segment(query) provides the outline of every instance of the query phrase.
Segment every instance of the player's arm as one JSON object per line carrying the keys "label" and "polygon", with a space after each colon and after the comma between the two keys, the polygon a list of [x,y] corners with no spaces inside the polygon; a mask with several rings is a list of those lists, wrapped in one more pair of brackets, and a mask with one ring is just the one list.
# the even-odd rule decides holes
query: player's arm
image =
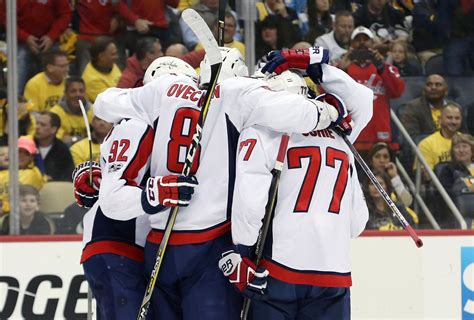
{"label": "player's arm", "polygon": [[128,220],[144,214],[141,204],[142,189],[139,185],[149,168],[150,161],[149,157],[152,149],[154,134],[154,130],[143,122],[135,120],[125,120],[114,126],[111,133],[106,139],[101,147],[101,158],[105,161],[102,167],[102,180],[100,184],[99,195],[100,206],[104,214],[110,218],[117,220]]}
{"label": "player's arm", "polygon": [[[322,101],[310,100],[304,96],[291,93],[284,91],[273,91],[267,87],[263,81],[254,81],[236,90],[231,90],[233,95],[229,100],[235,102],[234,109],[238,109],[240,119],[242,128],[246,128],[255,125],[259,125],[282,133],[289,132],[304,133],[327,128],[335,121],[339,119],[342,110],[338,110],[336,107]],[[237,80],[243,83],[241,79],[237,79],[226,83],[228,84],[232,83],[234,88],[239,86]]]}
{"label": "player's arm", "polygon": [[166,74],[160,76],[160,81],[154,81],[144,86],[131,89],[110,88],[106,90],[98,95],[94,104],[94,114],[98,117],[110,123],[117,123],[123,119],[127,118],[136,119],[143,121],[149,125],[153,125],[153,123],[158,116],[160,111],[161,98],[166,94],[166,90],[176,76]]}
{"label": "player's arm", "polygon": [[351,134],[348,137],[351,142],[354,142],[357,138],[359,134],[365,127],[371,119],[373,114],[373,91],[352,79],[347,73],[335,67],[326,64],[322,64],[323,81],[321,85],[326,92],[337,95],[344,102],[348,112],[352,118],[353,122]]}
{"label": "player's arm", "polygon": [[[244,130],[240,137],[239,152],[236,164],[236,175],[232,211],[232,235],[234,244],[248,246],[252,246],[256,243],[259,231],[262,225],[262,219],[265,213],[265,209],[268,198],[268,193],[272,178],[271,172],[272,168],[271,162],[264,147],[262,139],[256,128],[252,127]],[[274,142],[277,148],[279,143],[276,139]]]}
{"label": "player's arm", "polygon": [[[268,271],[257,267],[252,260],[253,248],[257,240],[259,231],[262,225],[262,219],[265,214],[265,208],[268,197],[268,193],[272,179],[270,162],[268,158],[260,136],[254,128],[245,129],[240,137],[239,152],[236,167],[236,178],[234,190],[234,197],[232,211],[232,235],[234,244],[233,248],[223,252],[218,264],[220,269],[233,285],[246,296],[251,298],[264,293],[267,282]],[[278,140],[273,142],[278,148]]]}
{"label": "player's arm", "polygon": [[105,215],[115,220],[126,220],[146,214],[155,214],[166,209],[171,206],[188,206],[197,183],[194,176],[171,175],[163,176],[154,176],[147,179],[143,188],[140,185],[149,169],[154,136],[154,130],[141,121],[130,119],[132,120],[123,120],[120,124],[115,126],[113,132],[106,140],[102,148],[102,157],[106,159],[103,169],[101,186],[99,192],[99,197],[101,208]]}

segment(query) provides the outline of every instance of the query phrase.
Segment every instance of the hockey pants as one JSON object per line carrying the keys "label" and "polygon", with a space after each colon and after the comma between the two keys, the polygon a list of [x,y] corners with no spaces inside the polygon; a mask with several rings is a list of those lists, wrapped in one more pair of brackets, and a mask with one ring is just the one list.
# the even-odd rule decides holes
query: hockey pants
{"label": "hockey pants", "polygon": [[[83,263],[85,276],[91,288],[97,303],[97,311],[96,315],[98,320],[125,320],[136,319],[145,291],[146,283],[144,273],[144,264],[123,256],[107,253],[105,254],[98,254],[91,257]],[[153,319],[152,310],[149,310],[147,319]]]}
{"label": "hockey pants", "polygon": [[[168,245],[152,297],[153,310],[157,319],[176,320],[180,319],[189,320],[235,320],[240,319],[240,312],[243,298],[222,274],[218,267],[218,262],[221,253],[231,245],[231,238],[229,233],[216,239],[204,243],[181,245]],[[145,248],[145,267],[147,275],[151,273],[156,258],[156,254],[159,244],[147,241]]]}
{"label": "hockey pants", "polygon": [[248,320],[337,320],[350,320],[350,288],[337,288],[290,284],[276,279],[270,276],[268,280],[266,292],[262,299],[253,299],[250,306]]}

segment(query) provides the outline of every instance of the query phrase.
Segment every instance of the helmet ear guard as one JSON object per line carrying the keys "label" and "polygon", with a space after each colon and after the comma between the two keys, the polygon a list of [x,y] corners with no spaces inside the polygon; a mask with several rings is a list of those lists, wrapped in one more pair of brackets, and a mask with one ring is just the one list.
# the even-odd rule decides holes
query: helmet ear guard
{"label": "helmet ear guard", "polygon": [[150,82],[160,76],[164,74],[176,74],[185,75],[193,79],[196,83],[198,78],[194,68],[190,65],[181,59],[173,57],[165,56],[164,57],[160,57],[154,60],[147,69],[144,74],[143,83],[146,84]]}
{"label": "helmet ear guard", "polygon": [[[235,48],[219,47],[221,53],[222,59],[222,63],[221,70],[219,76],[219,80],[223,80],[234,77],[243,76],[248,77],[249,73],[243,57],[239,50]],[[211,70],[209,62],[206,55],[200,65],[200,74],[198,82],[200,87],[201,87],[209,83],[210,81]]]}

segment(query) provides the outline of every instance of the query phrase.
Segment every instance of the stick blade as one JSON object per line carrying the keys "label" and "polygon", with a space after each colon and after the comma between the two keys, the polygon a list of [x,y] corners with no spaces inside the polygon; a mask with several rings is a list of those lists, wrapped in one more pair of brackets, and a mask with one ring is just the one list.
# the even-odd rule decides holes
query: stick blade
{"label": "stick blade", "polygon": [[182,16],[183,21],[188,25],[198,38],[200,43],[202,44],[206,52],[210,65],[218,64],[222,62],[221,54],[214,36],[201,16],[193,9],[189,8],[183,11]]}

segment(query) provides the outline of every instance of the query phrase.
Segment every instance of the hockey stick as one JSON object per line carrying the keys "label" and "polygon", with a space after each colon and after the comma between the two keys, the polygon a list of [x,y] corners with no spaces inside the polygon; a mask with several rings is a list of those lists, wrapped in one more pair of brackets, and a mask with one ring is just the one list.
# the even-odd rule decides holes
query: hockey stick
{"label": "hockey stick", "polygon": [[[86,129],[87,134],[88,138],[89,148],[89,161],[90,165],[89,170],[89,184],[92,188],[93,184],[92,167],[92,140],[91,135],[90,126],[85,108],[82,101],[78,100],[81,111]],[[88,283],[87,302],[87,320],[92,320],[92,294],[91,289],[89,284]]]}
{"label": "hockey stick", "polygon": [[[258,237],[255,251],[256,255],[255,260],[255,265],[258,266],[261,260],[263,254],[263,250],[269,227],[272,220],[273,216],[281,173],[284,162],[290,135],[284,134],[281,139],[277,156],[274,167],[272,170],[272,175],[273,175],[269,191],[269,197],[267,203],[263,220],[263,224]],[[244,301],[241,313],[241,319],[246,320],[248,313],[251,301],[249,298],[245,298]]]}
{"label": "hockey stick", "polygon": [[218,23],[218,39],[217,41],[219,46],[222,47],[224,46],[224,41],[225,21],[225,14],[227,2],[227,0],[219,0]]}
{"label": "hockey stick", "polygon": [[[209,86],[204,95],[204,100],[202,100],[201,112],[196,125],[195,132],[188,150],[183,169],[182,174],[188,176],[190,173],[196,151],[202,136],[202,130],[215,89],[222,64],[222,57],[216,41],[211,31],[205,22],[195,10],[191,9],[187,9],[182,12],[182,17],[184,21],[194,32],[205,49],[211,68],[211,76]],[[153,291],[168,243],[180,207],[173,207],[167,221],[163,237],[157,252],[156,259],[137,318],[139,320],[145,320],[149,307]]]}
{"label": "hockey stick", "polygon": [[395,204],[376,178],[373,173],[363,159],[354,146],[348,139],[346,135],[338,130],[335,130],[342,138],[353,154],[356,160],[359,164],[367,176],[371,181],[383,198],[391,210],[394,217],[396,217],[404,229],[408,232],[410,236],[413,240],[418,248],[422,247],[423,243],[413,228],[404,217]]}

